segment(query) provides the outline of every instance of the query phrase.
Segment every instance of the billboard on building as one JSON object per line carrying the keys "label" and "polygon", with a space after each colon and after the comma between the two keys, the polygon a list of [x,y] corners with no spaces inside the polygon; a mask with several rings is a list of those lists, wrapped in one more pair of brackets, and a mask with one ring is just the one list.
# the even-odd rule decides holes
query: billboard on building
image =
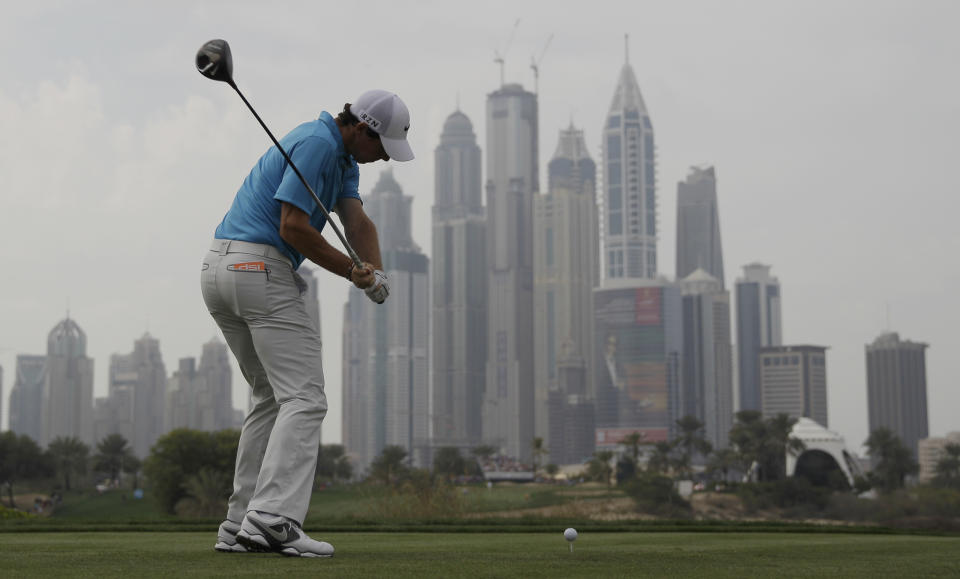
{"label": "billboard on building", "polygon": [[595,431],[595,445],[598,450],[610,450],[620,446],[625,438],[635,432],[641,433],[641,442],[645,444],[668,441],[668,428],[597,428]]}
{"label": "billboard on building", "polygon": [[670,421],[666,334],[663,321],[663,287],[643,287],[639,288],[600,290],[594,293],[596,377],[597,391],[597,428],[625,428],[633,430],[668,429]]}

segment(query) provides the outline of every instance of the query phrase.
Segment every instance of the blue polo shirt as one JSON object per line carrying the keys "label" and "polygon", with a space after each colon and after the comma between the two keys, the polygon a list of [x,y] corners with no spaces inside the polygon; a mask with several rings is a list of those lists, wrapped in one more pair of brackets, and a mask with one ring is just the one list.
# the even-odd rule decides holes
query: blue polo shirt
{"label": "blue polo shirt", "polygon": [[[272,245],[291,259],[295,269],[303,262],[304,256],[281,238],[279,231],[281,216],[281,202],[290,203],[309,215],[311,225],[320,232],[327,220],[313,198],[276,147],[271,147],[258,161],[240,187],[229,210],[216,230],[214,238],[235,240]],[[324,111],[317,120],[301,124],[280,140],[281,145],[324,204],[327,211],[332,211],[341,198],[361,199],[358,192],[359,172],[357,163],[345,150],[340,131],[333,117]]]}

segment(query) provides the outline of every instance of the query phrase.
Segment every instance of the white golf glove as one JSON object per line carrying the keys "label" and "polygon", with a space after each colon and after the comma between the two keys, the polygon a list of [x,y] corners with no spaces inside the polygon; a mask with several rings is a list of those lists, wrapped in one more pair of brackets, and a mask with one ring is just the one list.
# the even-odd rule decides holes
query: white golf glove
{"label": "white golf glove", "polygon": [[382,304],[387,298],[389,294],[389,288],[387,278],[384,272],[380,270],[375,270],[374,272],[375,280],[373,284],[364,290],[368,298],[378,304]]}

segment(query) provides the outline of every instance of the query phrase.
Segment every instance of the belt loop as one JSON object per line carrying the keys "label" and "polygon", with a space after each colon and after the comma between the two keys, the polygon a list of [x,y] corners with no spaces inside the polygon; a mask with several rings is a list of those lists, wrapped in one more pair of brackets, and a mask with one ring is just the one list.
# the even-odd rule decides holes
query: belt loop
{"label": "belt loop", "polygon": [[222,256],[227,254],[231,241],[232,240],[221,240],[221,246],[218,254]]}

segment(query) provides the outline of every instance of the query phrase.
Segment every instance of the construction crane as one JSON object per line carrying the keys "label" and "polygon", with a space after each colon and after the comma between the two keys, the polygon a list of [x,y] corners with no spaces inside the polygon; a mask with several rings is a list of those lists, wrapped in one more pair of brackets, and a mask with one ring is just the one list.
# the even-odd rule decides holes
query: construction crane
{"label": "construction crane", "polygon": [[495,57],[494,62],[500,65],[500,75],[501,87],[505,84],[504,73],[505,57],[511,46],[521,19],[518,18],[515,22],[502,54],[499,51],[495,50]]}
{"label": "construction crane", "polygon": [[534,94],[539,94],[539,66],[553,38],[553,34],[551,33],[546,42],[538,57],[531,56],[531,69],[533,70],[534,78]]}

